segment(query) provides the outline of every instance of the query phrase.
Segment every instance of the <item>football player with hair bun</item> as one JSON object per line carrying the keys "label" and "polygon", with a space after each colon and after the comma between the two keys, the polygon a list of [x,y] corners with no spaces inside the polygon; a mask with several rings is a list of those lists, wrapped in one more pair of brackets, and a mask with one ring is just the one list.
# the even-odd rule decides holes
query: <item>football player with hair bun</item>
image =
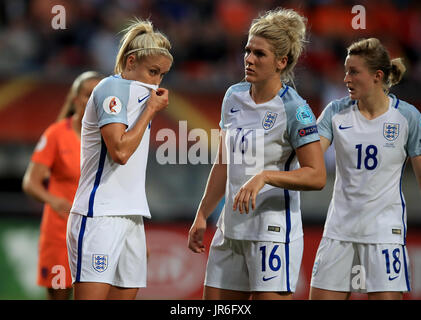
{"label": "football player with hair bun", "polygon": [[225,206],[218,221],[217,228],[210,248],[205,280],[203,299],[291,299],[297,283],[303,251],[303,238],[299,194],[299,190],[321,190],[325,185],[326,173],[316,125],[316,119],[310,107],[288,83],[292,78],[293,70],[303,49],[306,30],[306,19],[293,10],[280,8],[266,13],[252,21],[244,54],[245,81],[232,86],[227,90],[222,105],[218,161],[212,167],[204,194],[189,234],[188,246],[194,252],[204,252],[203,235],[206,229],[206,220],[224,196]]}
{"label": "football player with hair bun", "polygon": [[[323,234],[315,259],[311,283],[310,299],[348,299],[352,291],[366,293],[369,299],[402,299],[403,293],[410,291],[410,275],[408,255],[406,246],[407,220],[406,206],[402,188],[402,179],[406,163],[410,158],[417,181],[421,188],[421,116],[419,111],[412,105],[389,93],[389,88],[400,81],[405,71],[401,58],[391,60],[387,51],[377,38],[369,38],[355,42],[348,47],[345,63],[345,84],[348,89],[349,96],[330,102],[320,116],[317,122],[323,151],[333,142],[336,156],[336,178],[331,202],[328,211]],[[353,279],[356,265],[361,272],[361,279],[357,284]]]}

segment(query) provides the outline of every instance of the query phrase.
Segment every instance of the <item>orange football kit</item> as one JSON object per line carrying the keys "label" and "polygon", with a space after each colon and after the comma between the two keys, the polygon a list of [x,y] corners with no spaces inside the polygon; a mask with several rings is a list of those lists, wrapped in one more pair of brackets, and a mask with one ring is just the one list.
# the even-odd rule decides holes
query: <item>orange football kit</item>
{"label": "orange football kit", "polygon": [[[60,121],[49,126],[40,139],[35,149],[31,159],[32,162],[42,164],[49,167],[51,174],[49,178],[48,191],[56,196],[67,199],[72,204],[78,185],[80,170],[80,140],[76,133],[72,128],[71,123],[71,117]],[[69,268],[66,241],[67,217],[64,218],[54,211],[49,204],[45,204],[42,219],[40,230],[38,270],[38,285],[53,289],[64,288],[70,288],[72,285],[71,273]]]}

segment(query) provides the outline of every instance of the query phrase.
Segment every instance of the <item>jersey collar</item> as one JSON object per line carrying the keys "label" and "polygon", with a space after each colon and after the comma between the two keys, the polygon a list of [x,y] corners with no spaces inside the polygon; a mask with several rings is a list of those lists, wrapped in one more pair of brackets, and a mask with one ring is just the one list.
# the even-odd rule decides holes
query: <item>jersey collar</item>
{"label": "jersey collar", "polygon": [[393,94],[388,94],[388,95],[392,100],[392,107],[396,109],[398,108],[400,100]]}
{"label": "jersey collar", "polygon": [[128,81],[130,81],[136,84],[156,91],[157,90],[159,86],[157,85],[149,84],[134,80],[129,80],[122,78],[121,74],[122,73],[113,75],[113,77]]}

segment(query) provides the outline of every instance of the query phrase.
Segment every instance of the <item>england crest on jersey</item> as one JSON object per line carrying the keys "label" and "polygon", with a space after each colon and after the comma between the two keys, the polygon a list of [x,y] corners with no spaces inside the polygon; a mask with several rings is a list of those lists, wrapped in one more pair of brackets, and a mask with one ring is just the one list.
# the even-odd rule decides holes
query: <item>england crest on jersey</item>
{"label": "england crest on jersey", "polygon": [[108,255],[100,254],[93,254],[92,257],[92,265],[95,271],[96,270],[98,272],[103,272],[107,269],[108,265]]}
{"label": "england crest on jersey", "polygon": [[397,139],[399,135],[399,127],[400,125],[396,123],[384,123],[383,130],[383,134],[386,140],[391,141],[393,141]]}
{"label": "england crest on jersey", "polygon": [[267,130],[271,129],[274,125],[278,114],[273,112],[269,112],[268,110],[265,115],[263,120],[262,125],[265,130]]}

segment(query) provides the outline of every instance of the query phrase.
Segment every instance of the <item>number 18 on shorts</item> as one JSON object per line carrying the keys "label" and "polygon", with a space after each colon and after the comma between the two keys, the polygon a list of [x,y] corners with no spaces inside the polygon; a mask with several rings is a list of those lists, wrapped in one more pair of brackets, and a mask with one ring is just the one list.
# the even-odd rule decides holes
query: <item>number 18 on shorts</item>
{"label": "number 18 on shorts", "polygon": [[335,240],[327,238],[323,238],[320,244],[316,257],[313,269],[311,284],[312,287],[335,291],[358,292],[367,293],[365,292],[398,291],[405,292],[410,291],[410,275],[408,255],[406,246],[398,244],[373,244],[355,243]]}

